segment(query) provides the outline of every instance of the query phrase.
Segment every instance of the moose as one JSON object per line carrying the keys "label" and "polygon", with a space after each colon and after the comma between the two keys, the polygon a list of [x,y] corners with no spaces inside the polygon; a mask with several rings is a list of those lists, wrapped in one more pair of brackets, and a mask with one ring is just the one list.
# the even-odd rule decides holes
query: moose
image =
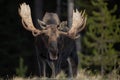
{"label": "moose", "polygon": [[31,15],[31,11],[30,7],[26,3],[22,3],[18,9],[20,17],[21,17],[21,21],[23,25],[24,28],[29,31],[32,32],[32,35],[37,38],[36,39],[35,43],[37,46],[36,45],[37,54],[38,64],[40,73],[39,74],[40,77],[55,77],[59,74],[61,70],[64,72],[65,72],[66,76],[69,77],[72,75],[74,78],[77,74],[78,64],[78,56],[76,51],[76,47],[75,40],[79,37],[80,37],[79,33],[85,28],[87,18],[84,11],[79,12],[78,10],[74,11],[73,12],[73,22],[71,28],[67,27],[67,21],[64,21],[60,22],[58,15],[55,13],[50,13],[46,12],[42,20],[39,20],[38,18],[38,23],[40,26],[40,28],[39,29],[35,28],[35,27],[33,24]]}

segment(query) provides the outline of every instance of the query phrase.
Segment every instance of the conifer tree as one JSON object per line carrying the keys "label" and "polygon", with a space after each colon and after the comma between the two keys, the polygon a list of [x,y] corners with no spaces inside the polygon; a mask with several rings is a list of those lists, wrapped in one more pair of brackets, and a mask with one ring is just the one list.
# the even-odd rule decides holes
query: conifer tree
{"label": "conifer tree", "polygon": [[20,77],[25,77],[25,75],[27,71],[27,66],[24,65],[24,61],[23,58],[20,57],[19,63],[19,67],[17,68],[16,69],[16,74]]}
{"label": "conifer tree", "polygon": [[83,38],[83,44],[86,46],[82,49],[84,49],[84,54],[80,54],[82,55],[82,59],[84,59],[84,61],[82,60],[84,65],[91,66],[91,65],[95,67],[100,68],[101,74],[104,75],[104,72],[107,71],[111,71],[116,65],[119,61],[117,60],[118,58],[118,54],[119,54],[114,48],[114,44],[118,42],[120,42],[119,38],[120,36],[120,19],[117,19],[115,15],[112,15],[115,11],[117,9],[116,5],[112,10],[109,10],[107,7],[107,3],[103,0],[92,0],[92,4],[95,8],[94,12],[93,10],[92,12],[92,16],[88,16],[87,29],[85,34]]}

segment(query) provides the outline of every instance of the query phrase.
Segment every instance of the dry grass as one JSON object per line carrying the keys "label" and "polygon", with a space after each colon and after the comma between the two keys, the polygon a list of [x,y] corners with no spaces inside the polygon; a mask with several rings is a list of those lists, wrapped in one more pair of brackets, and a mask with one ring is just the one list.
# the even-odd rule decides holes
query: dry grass
{"label": "dry grass", "polygon": [[30,77],[27,78],[15,77],[11,80],[120,80],[120,75],[109,74],[108,76],[104,77],[103,77],[100,75],[91,75],[91,73],[87,71],[87,72],[84,70],[80,70],[78,73],[77,77],[72,79],[66,79],[64,74],[62,71],[55,79],[51,78],[52,79],[48,78],[42,78],[36,77],[28,78]]}

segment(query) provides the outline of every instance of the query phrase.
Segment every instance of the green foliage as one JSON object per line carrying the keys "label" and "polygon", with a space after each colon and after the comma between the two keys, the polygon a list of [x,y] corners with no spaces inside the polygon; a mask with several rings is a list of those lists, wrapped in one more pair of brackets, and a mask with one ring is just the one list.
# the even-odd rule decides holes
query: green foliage
{"label": "green foliage", "polygon": [[23,58],[20,58],[19,62],[19,66],[20,67],[16,68],[16,74],[21,77],[25,77],[25,75],[27,71],[27,66],[24,65],[24,61]]}
{"label": "green foliage", "polygon": [[96,68],[91,68],[96,71],[100,69],[102,76],[106,71],[111,72],[116,65],[119,65],[116,63],[120,62],[118,60],[119,52],[114,48],[114,44],[118,42],[120,42],[119,38],[120,36],[120,19],[117,19],[115,15],[112,15],[115,11],[117,8],[115,4],[115,7],[111,10],[110,11],[107,7],[107,3],[103,0],[92,0],[92,4],[95,8],[92,12],[92,16],[89,16],[88,19],[87,30],[83,38],[84,52],[84,54],[82,54],[82,58],[80,58],[85,60],[84,61],[82,60],[82,65],[85,65],[89,67],[98,67]]}
{"label": "green foliage", "polygon": [[92,0],[75,0],[75,6],[74,4],[75,8],[82,10],[84,10],[85,8],[86,12],[87,13],[90,15],[92,14],[91,11],[96,8],[92,6],[91,1]]}

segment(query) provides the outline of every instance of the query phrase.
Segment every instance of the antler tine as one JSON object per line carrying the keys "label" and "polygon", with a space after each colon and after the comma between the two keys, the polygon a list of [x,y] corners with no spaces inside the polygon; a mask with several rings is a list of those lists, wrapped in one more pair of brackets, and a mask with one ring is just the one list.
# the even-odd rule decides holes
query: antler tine
{"label": "antler tine", "polygon": [[27,30],[32,32],[33,36],[37,36],[37,35],[41,34],[41,31],[35,28],[32,21],[31,14],[31,10],[29,6],[29,5],[26,4],[26,3],[22,3],[24,4],[21,4],[19,9],[18,10],[20,17],[21,15],[23,27]]}
{"label": "antler tine", "polygon": [[84,19],[83,23],[84,22],[82,27],[78,30],[78,32],[82,31],[85,27],[86,26],[87,16],[86,17],[85,15]]}
{"label": "antler tine", "polygon": [[85,9],[81,15],[83,18],[85,14],[85,13]]}

